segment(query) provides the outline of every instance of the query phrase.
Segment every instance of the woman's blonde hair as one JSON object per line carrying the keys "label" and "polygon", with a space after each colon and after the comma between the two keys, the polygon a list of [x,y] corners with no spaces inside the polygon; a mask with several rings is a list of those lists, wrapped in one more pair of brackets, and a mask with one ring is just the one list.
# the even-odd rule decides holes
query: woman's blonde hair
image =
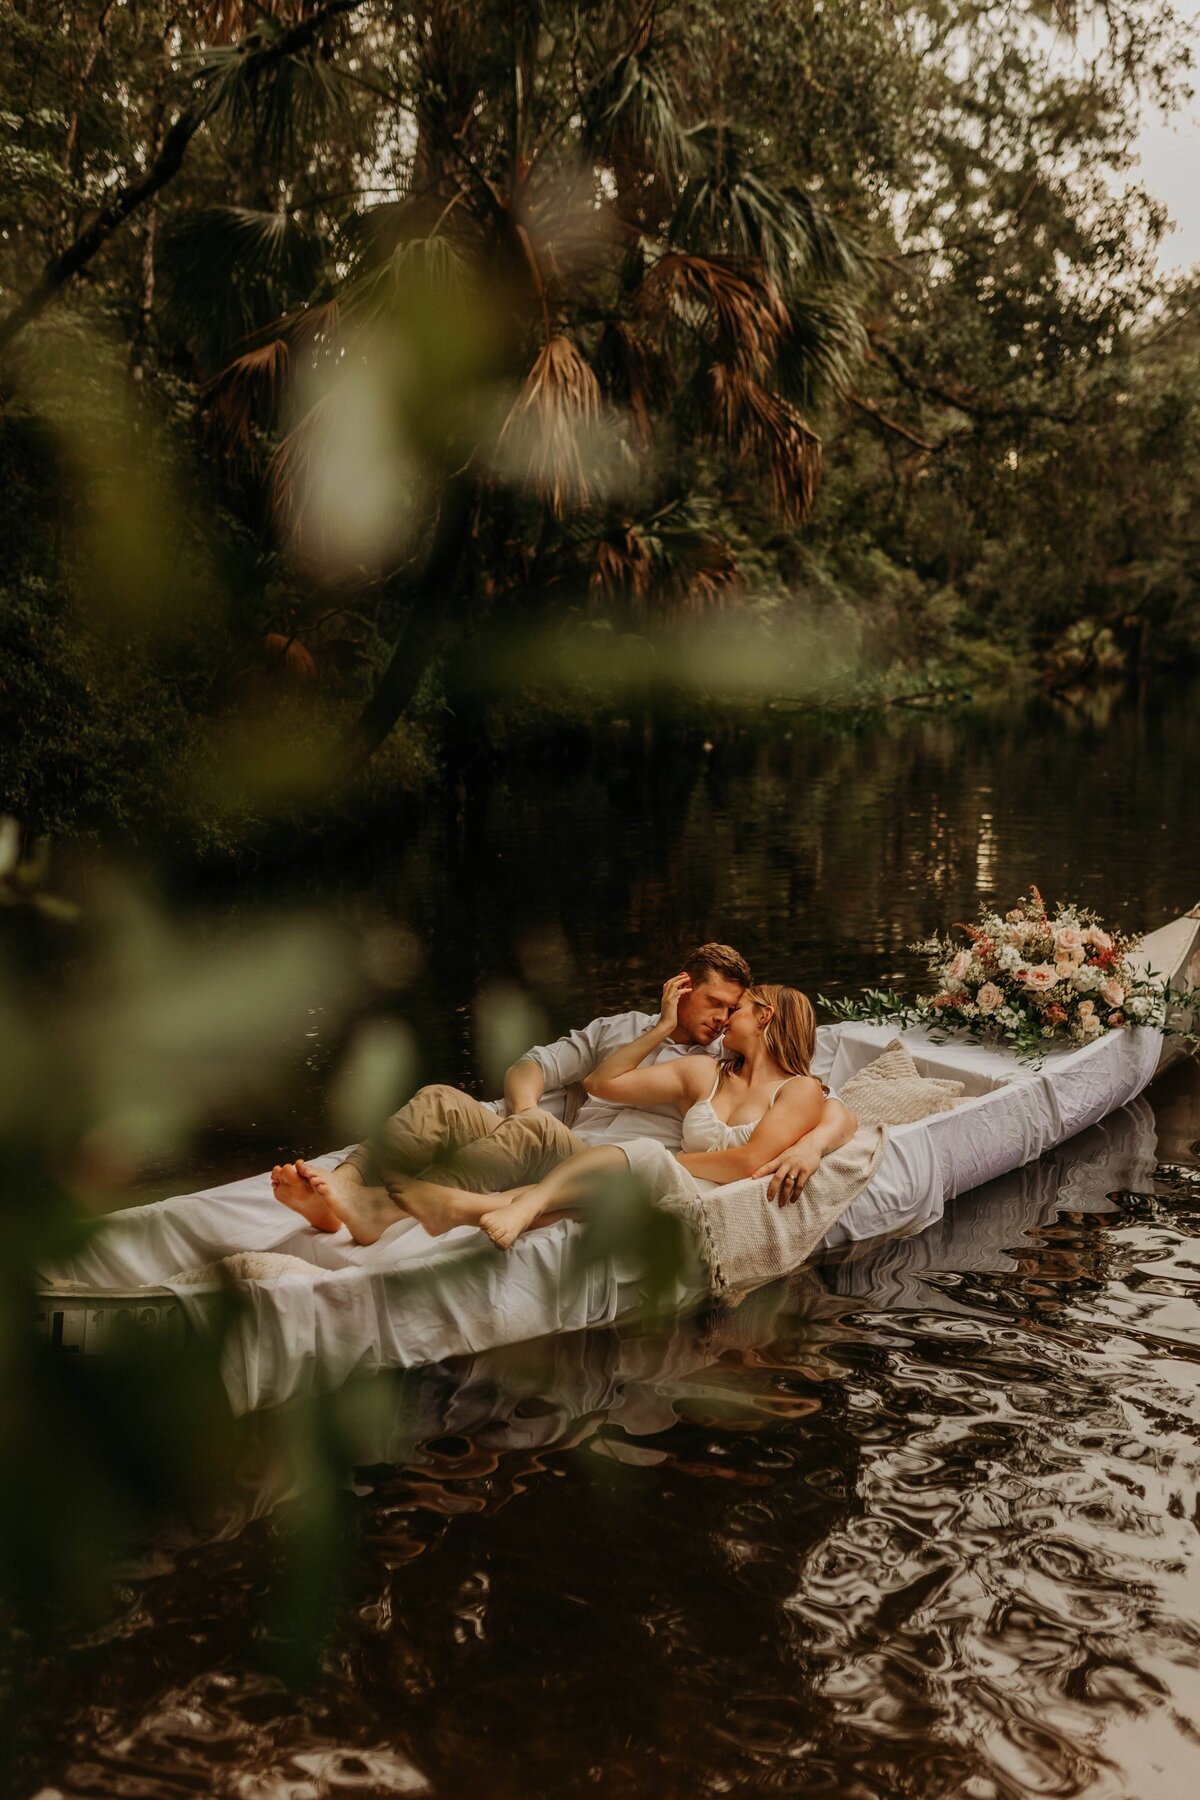
{"label": "woman's blonde hair", "polygon": [[790,1076],[808,1075],[816,1045],[816,1019],[811,1003],[801,991],[780,984],[765,983],[748,986],[744,995],[757,1008],[771,1008],[772,1014],[763,1031],[764,1045],[774,1061]]}

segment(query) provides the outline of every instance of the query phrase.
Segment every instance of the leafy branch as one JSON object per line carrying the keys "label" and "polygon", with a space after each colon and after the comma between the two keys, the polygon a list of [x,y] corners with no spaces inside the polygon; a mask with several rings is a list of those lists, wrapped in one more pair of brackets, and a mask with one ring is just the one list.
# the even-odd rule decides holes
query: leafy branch
{"label": "leafy branch", "polygon": [[[0,356],[5,353],[22,330],[41,316],[66,283],[87,266],[126,220],[156,196],[180,171],[193,138],[220,106],[233,97],[233,85],[228,79],[205,91],[179,114],[165,134],[160,148],[142,175],[119,186],[101,210],[62,253],[48,260],[34,286],[0,321]],[[243,86],[256,84],[263,74],[310,46],[329,23],[362,7],[364,0],[330,0],[304,20],[267,39],[251,38],[237,50],[237,73]]]}

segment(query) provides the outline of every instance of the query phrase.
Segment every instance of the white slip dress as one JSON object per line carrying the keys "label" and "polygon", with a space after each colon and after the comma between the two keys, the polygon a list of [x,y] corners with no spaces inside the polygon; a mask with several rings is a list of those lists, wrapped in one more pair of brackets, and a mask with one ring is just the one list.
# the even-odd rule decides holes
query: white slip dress
{"label": "white slip dress", "polygon": [[[689,1173],[666,1146],[654,1140],[633,1140],[619,1144],[634,1172],[652,1183],[656,1191],[665,1192],[680,1200],[693,1200],[722,1184]],[[683,1119],[681,1150],[691,1153],[722,1150],[747,1144],[764,1115],[732,1125],[718,1117],[712,1103],[721,1079],[721,1071],[718,1067],[710,1094],[689,1108]],[[798,1077],[788,1077],[776,1085],[767,1106],[769,1111],[784,1086]]]}

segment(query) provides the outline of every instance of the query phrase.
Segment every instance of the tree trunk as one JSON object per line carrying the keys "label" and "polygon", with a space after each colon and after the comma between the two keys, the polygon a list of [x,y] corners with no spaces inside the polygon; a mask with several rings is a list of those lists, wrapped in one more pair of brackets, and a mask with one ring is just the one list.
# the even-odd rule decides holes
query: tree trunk
{"label": "tree trunk", "polygon": [[446,627],[458,616],[462,595],[458,579],[469,536],[476,493],[476,479],[467,473],[451,477],[445,489],[430,551],[388,666],[355,723],[339,746],[339,774],[344,780],[366,761],[383,743],[412,700],[439,647]]}

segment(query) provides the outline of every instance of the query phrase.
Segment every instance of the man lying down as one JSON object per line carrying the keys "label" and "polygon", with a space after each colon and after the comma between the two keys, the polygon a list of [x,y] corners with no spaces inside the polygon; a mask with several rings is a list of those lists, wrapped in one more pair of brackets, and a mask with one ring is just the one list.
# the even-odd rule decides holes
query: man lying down
{"label": "man lying down", "polygon": [[371,1245],[400,1220],[416,1220],[431,1237],[461,1226],[477,1227],[504,1249],[531,1227],[576,1215],[593,1201],[605,1176],[632,1169],[658,1194],[683,1206],[715,1188],[750,1178],[768,1179],[767,1197],[782,1206],[796,1202],[823,1155],[845,1146],[856,1130],[855,1117],[810,1074],[817,1033],[812,1007],[802,992],[777,984],[753,985],[745,958],[725,944],[700,945],[664,985],[658,1017],[633,1011],[599,1019],[548,1046],[534,1048],[507,1071],[503,1111],[445,1085],[422,1088],[377,1134],[330,1171],[303,1160],[276,1166],[271,1175],[274,1195],[321,1233],[347,1229],[357,1245]]}

